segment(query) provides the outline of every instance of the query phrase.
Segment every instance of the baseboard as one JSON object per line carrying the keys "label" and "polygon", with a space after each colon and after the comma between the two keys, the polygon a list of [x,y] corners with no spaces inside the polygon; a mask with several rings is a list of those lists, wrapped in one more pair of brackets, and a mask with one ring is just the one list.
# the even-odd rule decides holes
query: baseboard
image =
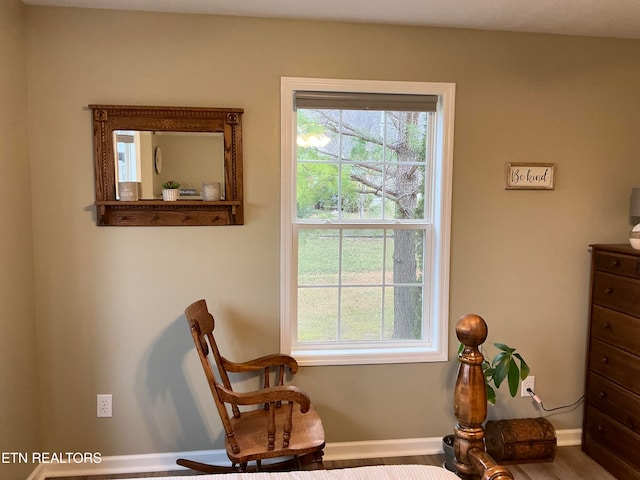
{"label": "baseboard", "polygon": [[432,437],[430,438],[398,439],[394,440],[367,441],[351,442],[328,443],[324,450],[325,454],[323,458],[328,461],[369,458],[410,456],[421,455],[430,455],[442,453],[442,437]]}
{"label": "baseboard", "polygon": [[[217,450],[161,453],[102,457],[100,463],[57,463],[39,464],[26,480],[44,480],[48,478],[71,476],[122,474],[183,470],[176,463],[177,458],[185,458],[201,462],[229,466],[225,450]],[[397,457],[423,455],[432,455],[442,453],[442,437],[424,438],[371,441],[327,443],[324,459],[328,461],[369,458]],[[581,445],[581,429],[557,430],[558,446]]]}
{"label": "baseboard", "polygon": [[581,445],[582,439],[582,429],[566,429],[562,430],[556,430],[557,444],[559,447],[566,446],[572,446]]}

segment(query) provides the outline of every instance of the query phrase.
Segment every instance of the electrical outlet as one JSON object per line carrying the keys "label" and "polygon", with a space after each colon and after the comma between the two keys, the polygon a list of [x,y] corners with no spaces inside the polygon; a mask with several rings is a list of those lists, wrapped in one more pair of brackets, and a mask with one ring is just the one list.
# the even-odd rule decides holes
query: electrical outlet
{"label": "electrical outlet", "polygon": [[112,417],[112,394],[97,394],[97,417]]}
{"label": "electrical outlet", "polygon": [[522,381],[521,388],[521,397],[528,397],[532,396],[527,390],[527,389],[531,389],[534,393],[535,376],[528,376]]}

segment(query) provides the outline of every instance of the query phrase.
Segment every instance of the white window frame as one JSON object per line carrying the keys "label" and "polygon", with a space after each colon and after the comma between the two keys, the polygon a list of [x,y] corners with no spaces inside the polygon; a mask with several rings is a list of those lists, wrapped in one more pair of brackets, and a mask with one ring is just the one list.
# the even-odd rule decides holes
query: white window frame
{"label": "white window frame", "polygon": [[[280,249],[281,267],[281,301],[280,349],[282,353],[294,356],[301,365],[335,365],[430,362],[447,361],[448,353],[450,242],[455,93],[455,83],[379,81],[281,77],[281,245]],[[425,242],[431,245],[431,261],[426,264],[430,270],[428,283],[430,290],[424,294],[429,297],[428,342],[408,343],[388,341],[384,346],[342,346],[334,344],[297,344],[297,246],[293,241],[294,236],[296,172],[296,136],[297,119],[293,104],[294,92],[299,90],[329,92],[361,92],[438,95],[438,104],[436,114],[434,163],[431,169],[431,185],[426,185],[432,196],[430,200],[431,210],[425,217],[432,219],[431,228],[425,231],[431,236]]]}

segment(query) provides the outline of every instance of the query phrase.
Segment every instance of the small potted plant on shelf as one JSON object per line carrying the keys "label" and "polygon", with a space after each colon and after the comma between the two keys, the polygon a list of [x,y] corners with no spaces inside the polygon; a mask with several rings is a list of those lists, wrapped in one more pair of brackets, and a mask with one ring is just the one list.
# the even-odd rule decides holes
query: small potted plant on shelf
{"label": "small potted plant on shelf", "polygon": [[180,183],[174,180],[170,180],[162,183],[162,196],[164,201],[174,201],[178,200]]}

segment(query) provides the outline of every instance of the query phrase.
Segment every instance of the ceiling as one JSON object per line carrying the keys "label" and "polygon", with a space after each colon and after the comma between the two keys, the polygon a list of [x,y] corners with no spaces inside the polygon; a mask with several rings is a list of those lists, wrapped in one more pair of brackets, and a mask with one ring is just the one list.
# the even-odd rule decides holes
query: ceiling
{"label": "ceiling", "polygon": [[640,39],[640,0],[321,0],[85,0],[23,0],[24,4],[109,9],[210,14],[297,19],[310,19],[463,28],[505,31]]}

